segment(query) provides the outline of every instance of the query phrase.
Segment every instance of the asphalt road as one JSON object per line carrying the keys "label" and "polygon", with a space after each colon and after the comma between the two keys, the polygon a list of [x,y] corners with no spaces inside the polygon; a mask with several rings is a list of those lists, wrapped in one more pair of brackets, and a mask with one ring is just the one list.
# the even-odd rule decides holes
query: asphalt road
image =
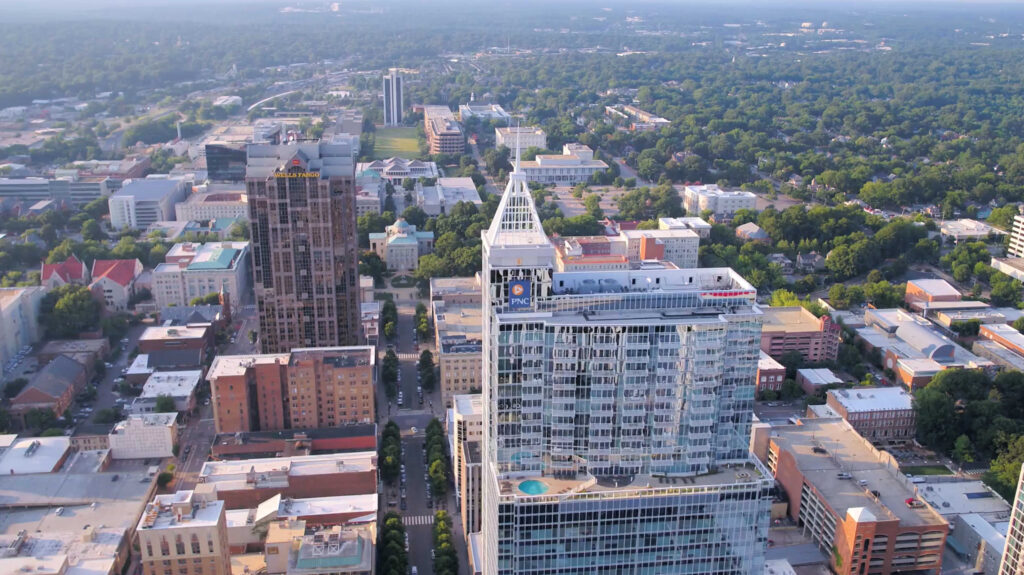
{"label": "asphalt road", "polygon": [[[131,398],[125,398],[129,403],[116,403],[120,396],[114,393],[115,385],[113,380],[122,377],[122,371],[130,365],[133,359],[129,355],[137,347],[139,339],[146,328],[152,325],[152,323],[143,323],[129,329],[125,337],[129,340],[126,344],[116,343],[123,348],[117,360],[111,362],[113,367],[106,367],[106,372],[97,386],[97,398],[92,402],[88,403],[87,407],[93,409],[88,414],[87,421],[93,421],[100,410],[117,406],[122,407],[122,411],[127,411],[127,407],[130,403]],[[81,407],[75,407],[71,409],[71,413],[80,412]]]}
{"label": "asphalt road", "polygon": [[[433,572],[431,553],[433,547],[432,534],[434,514],[438,509],[446,509],[453,518],[453,536],[459,555],[460,573],[468,574],[468,556],[451,486],[443,500],[427,497],[427,483],[424,479],[427,471],[423,449],[425,441],[425,428],[432,418],[445,419],[439,386],[431,391],[424,391],[424,402],[419,404],[416,362],[422,349],[434,350],[432,338],[419,342],[414,332],[414,316],[417,299],[410,297],[413,291],[388,289],[394,294],[399,316],[396,337],[391,343],[399,357],[401,378],[399,388],[403,394],[404,402],[399,406],[397,400],[388,400],[382,382],[377,396],[386,399],[378,408],[378,420],[381,428],[390,419],[398,424],[402,432],[403,460],[406,469],[404,485],[400,480],[398,485],[385,487],[384,505],[388,511],[397,511],[402,515],[409,537],[409,566],[416,566],[419,573],[426,575]],[[401,509],[403,489],[406,509]],[[380,348],[381,358],[386,348],[386,344]],[[393,501],[399,506],[393,507],[389,503]]]}

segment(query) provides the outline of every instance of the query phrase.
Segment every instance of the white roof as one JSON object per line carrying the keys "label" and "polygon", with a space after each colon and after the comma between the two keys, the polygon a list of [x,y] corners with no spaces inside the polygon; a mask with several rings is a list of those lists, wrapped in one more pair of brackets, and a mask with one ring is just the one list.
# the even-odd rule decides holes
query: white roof
{"label": "white roof", "polygon": [[784,366],[761,349],[758,364],[758,370],[774,370],[785,369]]}
{"label": "white roof", "polygon": [[[167,494],[157,495],[147,507],[140,520],[138,528],[147,530],[189,528],[217,525],[224,510],[224,502],[219,500],[211,500],[202,504],[193,497],[194,492],[190,490]],[[173,511],[175,505],[186,506],[188,512],[182,514],[180,521]]]}
{"label": "white roof", "polygon": [[482,413],[482,394],[464,394],[453,396],[454,413],[463,418],[474,416],[480,417]]}
{"label": "white roof", "polygon": [[912,396],[901,387],[875,387],[873,388],[859,388],[836,390],[831,390],[827,393],[833,397],[850,412],[865,412],[903,410],[912,410]]}
{"label": "white roof", "polygon": [[70,439],[64,436],[59,437],[32,437],[19,439],[0,456],[0,476],[19,474],[48,473],[55,470],[70,448]]}
{"label": "white roof", "polygon": [[970,513],[988,515],[991,519],[1008,517],[1011,507],[1005,500],[989,488],[981,480],[929,483],[919,488],[919,494],[939,513],[943,515],[957,515]]}
{"label": "white roof", "polygon": [[916,279],[907,281],[913,285],[928,294],[934,297],[949,296],[961,296],[960,292],[950,284],[944,280],[940,279]]}
{"label": "white roof", "polygon": [[997,553],[1002,553],[1005,548],[1006,540],[1006,536],[990,523],[981,516],[974,513],[961,514],[961,519],[994,549]]}
{"label": "white roof", "polygon": [[842,383],[842,380],[835,375],[832,371],[826,368],[805,368],[797,370],[798,376],[801,376],[814,386]]}
{"label": "white roof", "polygon": [[149,377],[144,385],[140,398],[154,398],[164,394],[173,397],[187,397],[191,395],[202,378],[202,371],[198,370],[155,372]]}
{"label": "white roof", "polygon": [[290,475],[314,475],[343,472],[359,472],[372,470],[376,467],[372,460],[376,458],[376,451],[357,452],[276,458],[267,458],[232,461],[209,461],[204,463],[200,475],[206,483],[239,480],[244,481],[248,472],[261,473],[278,472]]}
{"label": "white roof", "polygon": [[344,513],[364,513],[376,515],[378,508],[378,496],[375,492],[366,494],[296,499],[281,498],[277,511],[278,517],[303,517]]}

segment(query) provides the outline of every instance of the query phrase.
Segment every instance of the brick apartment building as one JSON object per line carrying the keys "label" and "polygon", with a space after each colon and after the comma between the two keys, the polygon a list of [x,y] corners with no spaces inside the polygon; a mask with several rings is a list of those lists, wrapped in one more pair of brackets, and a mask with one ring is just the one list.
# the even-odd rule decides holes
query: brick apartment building
{"label": "brick apartment building", "polygon": [[840,338],[840,327],[827,315],[818,318],[811,312],[801,307],[766,307],[764,311],[764,319],[761,340],[761,349],[776,359],[789,352],[795,351],[801,353],[806,361],[811,362],[834,361],[837,357]]}

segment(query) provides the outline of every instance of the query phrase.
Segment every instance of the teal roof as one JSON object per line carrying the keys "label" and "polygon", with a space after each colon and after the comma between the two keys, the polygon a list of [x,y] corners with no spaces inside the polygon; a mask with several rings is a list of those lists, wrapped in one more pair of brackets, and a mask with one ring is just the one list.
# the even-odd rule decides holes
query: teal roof
{"label": "teal roof", "polygon": [[211,228],[216,231],[227,230],[232,225],[238,221],[238,218],[217,218],[212,221]]}
{"label": "teal roof", "polygon": [[187,270],[204,270],[229,269],[233,261],[240,250],[231,248],[229,249],[218,248],[213,252],[209,258],[204,261],[198,262],[194,261],[188,265]]}

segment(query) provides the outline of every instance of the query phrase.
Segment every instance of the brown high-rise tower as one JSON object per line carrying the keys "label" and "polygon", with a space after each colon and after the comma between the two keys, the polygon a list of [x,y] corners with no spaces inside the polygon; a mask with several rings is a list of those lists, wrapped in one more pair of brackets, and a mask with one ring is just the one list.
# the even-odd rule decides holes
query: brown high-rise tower
{"label": "brown high-rise tower", "polygon": [[254,144],[247,148],[246,185],[249,199],[255,294],[259,312],[260,335],[263,353],[283,353],[293,348],[350,345],[357,344],[360,330],[357,240],[352,137],[341,133],[329,141],[291,143],[278,145]]}

